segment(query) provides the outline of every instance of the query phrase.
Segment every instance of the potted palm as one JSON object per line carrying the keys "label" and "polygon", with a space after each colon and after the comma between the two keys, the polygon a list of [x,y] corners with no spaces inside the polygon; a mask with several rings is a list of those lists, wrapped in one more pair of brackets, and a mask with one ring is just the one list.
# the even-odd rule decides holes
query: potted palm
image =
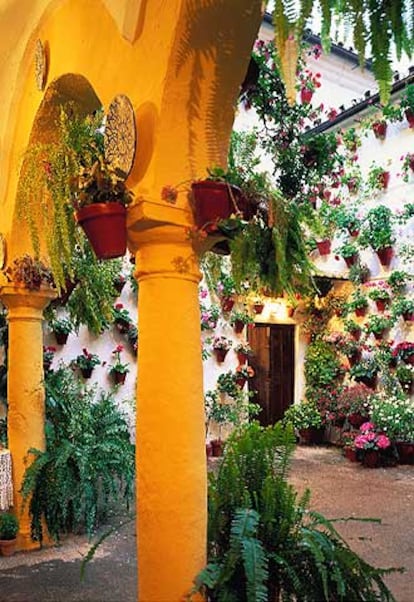
{"label": "potted palm", "polygon": [[15,549],[17,536],[19,529],[19,522],[16,516],[13,514],[7,512],[5,513],[0,513],[0,555],[5,556],[10,556],[14,553]]}

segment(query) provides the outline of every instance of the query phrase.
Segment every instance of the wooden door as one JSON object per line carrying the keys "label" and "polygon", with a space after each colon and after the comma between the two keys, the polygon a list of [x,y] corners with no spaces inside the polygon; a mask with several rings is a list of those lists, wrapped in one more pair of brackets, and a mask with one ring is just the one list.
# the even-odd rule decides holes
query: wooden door
{"label": "wooden door", "polygon": [[254,353],[253,357],[250,362],[255,371],[255,375],[250,381],[250,389],[257,392],[252,400],[261,406],[262,410],[258,417],[259,421],[264,425],[273,424],[282,418],[285,410],[294,402],[294,326],[288,325],[280,325],[256,324],[254,329],[249,329],[249,341]]}

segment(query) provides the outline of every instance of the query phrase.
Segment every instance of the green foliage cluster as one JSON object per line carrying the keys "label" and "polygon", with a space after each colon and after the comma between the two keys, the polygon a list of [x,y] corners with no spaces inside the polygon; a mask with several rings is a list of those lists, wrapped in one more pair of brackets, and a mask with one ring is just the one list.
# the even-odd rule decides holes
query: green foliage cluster
{"label": "green foliage cluster", "polygon": [[104,519],[110,503],[131,502],[134,482],[134,447],[131,443],[125,418],[119,411],[111,394],[97,394],[95,389],[83,387],[70,368],[61,365],[57,370],[48,372],[45,379],[46,399],[46,451],[30,449],[28,453],[33,461],[26,470],[21,491],[31,514],[31,534],[33,539],[41,542],[44,536],[43,527],[44,522],[50,534],[57,541],[63,533],[85,530],[90,537],[99,521]]}
{"label": "green foliage cluster", "polygon": [[19,528],[19,520],[14,514],[7,512],[3,513],[0,513],[0,540],[12,540],[16,538]]}
{"label": "green foliage cluster", "polygon": [[212,602],[272,602],[279,599],[285,602],[326,602],[333,600],[371,602],[396,602],[382,579],[390,570],[373,567],[353,552],[336,530],[333,523],[320,514],[309,510],[310,491],[299,497],[287,480],[288,464],[294,448],[293,432],[290,428],[284,429],[280,424],[264,429],[255,422],[234,433],[228,441],[223,460],[216,473],[210,473],[208,508],[208,564],[197,577],[194,591],[200,591]]}
{"label": "green foliage cluster", "polygon": [[304,370],[307,388],[315,389],[322,389],[333,382],[340,374],[340,362],[338,354],[333,345],[319,338],[314,341],[307,347],[305,359],[305,368]]}
{"label": "green foliage cluster", "polygon": [[395,239],[395,235],[393,231],[393,215],[391,209],[383,205],[379,205],[369,210],[365,219],[362,231],[359,238],[359,243],[362,248],[370,246],[375,251],[394,245]]}

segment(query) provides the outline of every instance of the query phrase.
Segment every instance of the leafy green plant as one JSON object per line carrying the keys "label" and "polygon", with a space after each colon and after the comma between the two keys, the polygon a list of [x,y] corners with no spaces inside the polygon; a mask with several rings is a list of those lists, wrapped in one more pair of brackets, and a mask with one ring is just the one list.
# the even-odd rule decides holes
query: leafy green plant
{"label": "leafy green plant", "polygon": [[19,520],[15,515],[11,513],[6,512],[4,513],[0,513],[0,540],[11,540],[15,539],[19,530]]}
{"label": "leafy green plant", "polygon": [[75,358],[72,363],[73,365],[81,370],[86,370],[94,368],[96,366],[101,364],[101,360],[97,354],[90,353],[86,348],[83,348],[82,353]]}
{"label": "leafy green plant", "polygon": [[30,449],[28,453],[33,461],[25,472],[22,488],[22,494],[31,514],[31,533],[34,540],[42,541],[44,536],[43,528],[44,522],[51,536],[58,540],[63,533],[85,530],[91,536],[95,528],[104,518],[110,504],[124,502],[128,505],[132,498],[134,479],[134,448],[130,441],[127,424],[124,417],[119,411],[111,394],[97,393],[95,389],[83,387],[71,370],[61,365],[56,371],[48,373],[45,380],[46,400],[46,451]]}
{"label": "leafy green plant", "polygon": [[16,257],[11,264],[6,270],[6,276],[14,283],[20,284],[30,290],[39,290],[42,285],[50,287],[55,285],[51,271],[44,262],[29,255],[26,254],[21,257]]}
{"label": "leafy green plant", "polygon": [[240,322],[246,325],[246,324],[250,324],[254,322],[253,318],[252,317],[246,310],[242,311],[235,309],[237,310],[232,310],[229,321],[233,327],[236,322]]}
{"label": "leafy green plant", "polygon": [[306,383],[306,387],[317,388],[322,388],[332,383],[341,373],[339,357],[335,349],[334,345],[326,342],[321,339],[317,339],[307,346],[304,370]]}
{"label": "leafy green plant", "polygon": [[391,569],[378,569],[368,564],[353,552],[334,527],[334,523],[318,513],[309,510],[310,492],[306,491],[300,498],[287,481],[287,473],[294,446],[292,428],[283,429],[280,424],[265,429],[253,423],[233,433],[227,443],[224,456],[216,473],[209,476],[208,564],[196,577],[193,593],[197,590],[213,602],[272,602],[276,600],[320,602],[338,599],[366,602],[396,602],[382,579]]}
{"label": "leafy green plant", "polygon": [[392,315],[395,317],[414,314],[414,299],[401,297],[397,298],[393,301],[392,308]]}
{"label": "leafy green plant", "polygon": [[383,333],[387,329],[391,328],[395,320],[389,316],[373,314],[369,318],[365,325],[365,329],[367,333],[379,334]]}
{"label": "leafy green plant", "polygon": [[73,323],[66,317],[59,317],[59,319],[56,315],[52,315],[48,321],[48,325],[53,332],[59,334],[70,334],[74,329]]}
{"label": "leafy green plant", "polygon": [[363,264],[359,261],[351,266],[349,270],[348,276],[350,281],[357,285],[365,283],[369,279],[370,275],[370,271],[367,265]]}
{"label": "leafy green plant", "polygon": [[342,231],[346,231],[349,233],[354,233],[358,232],[361,226],[361,219],[357,215],[357,211],[356,207],[349,207],[342,204],[335,208],[334,214],[334,218],[337,228]]}
{"label": "leafy green plant", "polygon": [[366,296],[362,292],[361,288],[357,288],[352,294],[348,303],[347,302],[347,307],[350,311],[354,311],[357,309],[363,309],[368,307],[368,301]]}
{"label": "leafy green plant", "polygon": [[310,401],[305,401],[300,403],[296,403],[292,405],[285,411],[283,419],[284,424],[290,424],[297,430],[307,429],[312,427],[319,428],[322,426],[322,418],[316,404]]}
{"label": "leafy green plant", "polygon": [[389,172],[382,167],[378,166],[374,162],[371,166],[367,178],[367,184],[370,191],[376,192],[381,191],[387,188],[389,176]]}
{"label": "leafy green plant", "polygon": [[353,242],[348,241],[344,243],[335,251],[339,254],[339,255],[345,259],[355,258],[358,254],[358,246]]}
{"label": "leafy green plant", "polygon": [[371,379],[375,377],[378,373],[379,369],[378,364],[374,357],[369,357],[363,359],[350,368],[350,374],[351,377],[358,381],[365,379]]}
{"label": "leafy green plant", "polygon": [[407,283],[412,280],[412,276],[406,272],[402,270],[393,270],[391,274],[389,275],[388,279],[388,283],[394,293],[400,293],[404,290]]}
{"label": "leafy green plant", "polygon": [[375,251],[383,249],[392,246],[395,241],[395,236],[392,225],[393,223],[393,215],[391,209],[383,205],[378,205],[368,211],[361,234],[360,233],[359,242],[363,248],[369,246]]}

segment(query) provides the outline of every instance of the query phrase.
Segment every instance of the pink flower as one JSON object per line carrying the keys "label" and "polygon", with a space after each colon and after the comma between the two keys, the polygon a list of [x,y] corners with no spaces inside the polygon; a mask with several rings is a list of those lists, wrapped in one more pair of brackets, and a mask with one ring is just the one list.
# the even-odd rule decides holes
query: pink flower
{"label": "pink flower", "polygon": [[363,423],[360,427],[360,431],[363,433],[367,433],[365,432],[371,431],[375,428],[373,423],[369,422],[365,422],[367,423]]}
{"label": "pink flower", "polygon": [[377,446],[381,449],[385,449],[390,446],[390,440],[386,435],[380,434],[382,435],[378,435],[377,440]]}
{"label": "pink flower", "polygon": [[354,441],[355,445],[356,448],[360,449],[364,449],[365,445],[367,442],[366,436],[364,435],[360,435],[356,437]]}
{"label": "pink flower", "polygon": [[119,353],[123,351],[124,349],[123,345],[119,344],[113,351],[112,353]]}
{"label": "pink flower", "polygon": [[119,310],[123,308],[123,304],[122,303],[118,303],[114,306],[116,307],[114,308]]}

